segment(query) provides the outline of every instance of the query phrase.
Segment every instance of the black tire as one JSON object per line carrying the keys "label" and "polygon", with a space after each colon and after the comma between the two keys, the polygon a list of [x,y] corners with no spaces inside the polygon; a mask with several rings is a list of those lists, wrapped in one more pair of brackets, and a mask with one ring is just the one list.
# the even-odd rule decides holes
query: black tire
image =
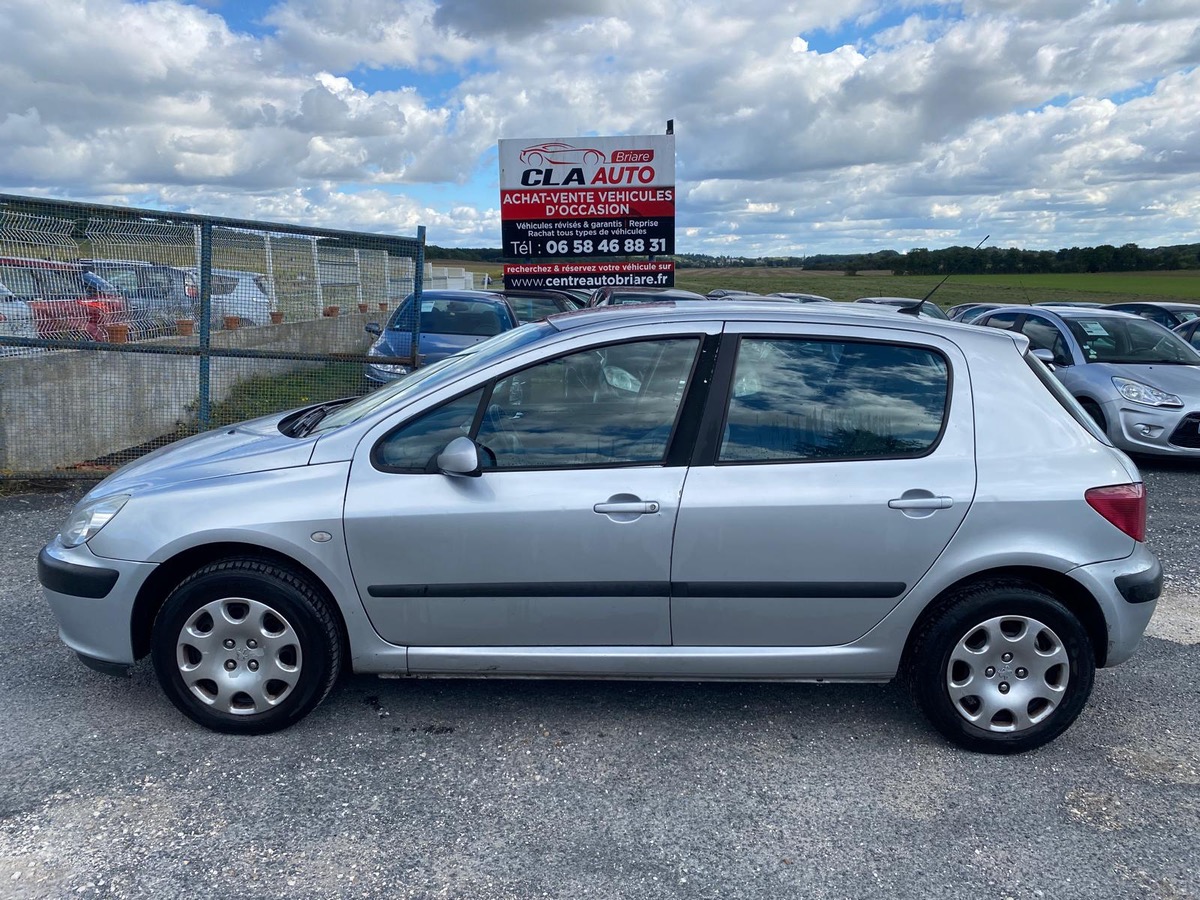
{"label": "black tire", "polygon": [[1081,397],[1079,401],[1081,406],[1096,423],[1103,432],[1107,435],[1107,421],[1101,408],[1095,401]]}
{"label": "black tire", "polygon": [[336,681],[342,665],[342,642],[339,624],[322,595],[299,573],[251,556],[226,560],[203,566],[174,589],[158,613],[153,626],[152,658],[158,679],[168,697],[181,712],[199,724],[221,733],[262,734],[284,729],[304,717],[326,697]]}
{"label": "black tire", "polygon": [[913,636],[905,669],[914,699],[935,728],[955,745],[977,752],[1007,754],[1029,751],[1050,742],[1071,725],[1086,704],[1094,683],[1095,657],[1090,637],[1079,619],[1060,602],[1034,585],[994,582],[964,588],[947,599]]}

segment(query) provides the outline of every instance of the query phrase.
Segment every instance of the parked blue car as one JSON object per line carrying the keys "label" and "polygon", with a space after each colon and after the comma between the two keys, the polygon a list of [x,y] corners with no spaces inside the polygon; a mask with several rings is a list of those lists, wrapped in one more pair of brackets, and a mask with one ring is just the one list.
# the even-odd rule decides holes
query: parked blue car
{"label": "parked blue car", "polygon": [[[516,327],[519,323],[516,315],[503,296],[491,292],[462,290],[432,290],[423,292],[421,298],[419,352],[422,364],[434,363],[493,336]],[[413,320],[413,295],[410,294],[393,313],[383,329],[378,323],[367,323],[365,330],[377,338],[367,353],[374,357],[411,357],[411,331]],[[408,374],[410,367],[401,364],[368,364],[363,368],[367,383],[378,386]]]}

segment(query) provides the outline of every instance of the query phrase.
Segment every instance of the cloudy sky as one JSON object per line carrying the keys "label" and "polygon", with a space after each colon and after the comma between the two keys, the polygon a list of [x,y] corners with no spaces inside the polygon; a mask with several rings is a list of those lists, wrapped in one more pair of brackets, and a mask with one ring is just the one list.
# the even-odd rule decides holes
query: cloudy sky
{"label": "cloudy sky", "polygon": [[743,255],[837,253],[977,243],[1042,249],[1127,242],[1153,246],[1200,241],[1200,9],[1195,0],[975,0],[886,4],[871,0],[457,0],[0,0],[0,191],[406,234],[426,224],[430,243],[446,246],[500,246],[497,139],[660,133],[676,120],[677,252]]}

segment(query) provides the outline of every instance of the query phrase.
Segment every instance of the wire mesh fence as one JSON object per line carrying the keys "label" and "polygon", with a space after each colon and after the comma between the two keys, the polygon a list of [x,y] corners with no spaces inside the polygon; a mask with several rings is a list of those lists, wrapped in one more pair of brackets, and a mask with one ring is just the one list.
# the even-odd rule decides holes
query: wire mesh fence
{"label": "wire mesh fence", "polygon": [[[418,347],[418,301],[425,280],[424,229],[412,238],[70,203],[0,194],[0,479],[101,474],[168,442],[209,428],[370,390],[364,367],[382,360],[369,354],[372,322],[412,332],[410,347]],[[412,358],[384,358],[382,363],[413,365]],[[398,319],[404,299],[419,294]]]}

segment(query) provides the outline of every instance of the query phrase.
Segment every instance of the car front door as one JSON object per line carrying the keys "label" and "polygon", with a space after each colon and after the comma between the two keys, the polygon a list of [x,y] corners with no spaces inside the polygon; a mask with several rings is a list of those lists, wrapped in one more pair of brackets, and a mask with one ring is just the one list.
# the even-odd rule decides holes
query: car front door
{"label": "car front door", "polygon": [[[694,428],[699,416],[682,414],[700,403],[708,380],[692,376],[713,353],[694,324],[582,346],[496,376],[364,442],[353,461],[345,505],[346,540],[358,591],[376,629],[388,642],[417,647],[660,645],[670,644],[670,560],[672,537],[692,438],[679,432]],[[476,478],[441,474],[429,463],[451,439],[467,435],[475,440],[486,466]]]}
{"label": "car front door", "polygon": [[857,328],[850,338],[829,327],[778,326],[766,333],[750,325],[731,326],[724,337],[697,453],[685,486],[676,531],[673,568],[672,629],[676,646],[818,646],[852,642],[878,623],[922,577],[953,536],[974,498],[975,468],[971,394],[963,355],[951,340],[887,328]]}

